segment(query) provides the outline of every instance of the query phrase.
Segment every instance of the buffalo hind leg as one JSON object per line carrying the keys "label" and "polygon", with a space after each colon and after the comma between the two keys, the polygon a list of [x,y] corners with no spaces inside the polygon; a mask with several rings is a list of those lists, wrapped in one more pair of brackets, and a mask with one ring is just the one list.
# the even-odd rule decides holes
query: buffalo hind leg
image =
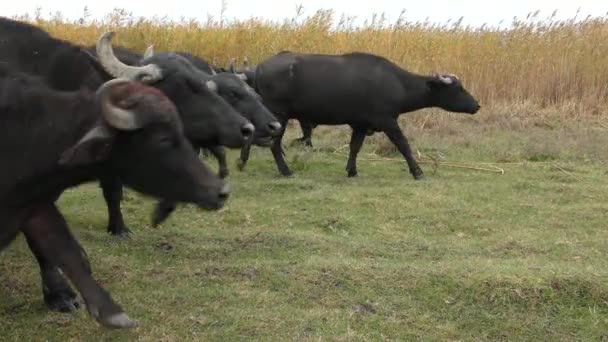
{"label": "buffalo hind leg", "polygon": [[303,136],[300,138],[294,139],[299,142],[304,143],[305,146],[313,147],[311,139],[312,139],[313,124],[310,123],[305,121],[299,121],[301,129]]}
{"label": "buffalo hind leg", "polygon": [[275,138],[272,146],[271,151],[275,160],[275,162],[280,173],[284,176],[291,176],[293,173],[289,168],[284,158],[284,152],[282,148],[282,141],[284,134],[286,130],[287,123],[287,119],[282,118],[279,120],[282,127],[279,133]]}
{"label": "buffalo hind leg", "polygon": [[397,122],[393,120],[384,130],[385,133],[391,141],[398,149],[404,157],[408,165],[411,175],[417,180],[421,180],[425,178],[423,172],[417,163],[412,154],[412,152],[407,139],[402,132]]}
{"label": "buffalo hind leg", "polygon": [[136,325],[124,312],[120,306],[113,301],[109,293],[99,285],[92,275],[91,268],[85,252],[70,232],[65,219],[53,203],[43,203],[32,211],[22,229],[28,240],[29,245],[33,253],[45,259],[49,264],[60,268],[78,290],[82,297],[89,313],[102,325],[109,328],[130,328]]}
{"label": "buffalo hind leg", "polygon": [[218,162],[219,167],[219,171],[218,173],[220,178],[224,179],[225,178],[229,175],[229,171],[227,165],[225,151],[223,147],[221,146],[214,146],[209,148],[209,150],[217,160]]}
{"label": "buffalo hind leg", "polygon": [[108,211],[108,224],[107,231],[114,236],[126,238],[133,232],[126,226],[121,210],[121,201],[123,197],[123,189],[122,184],[119,178],[113,175],[107,175],[100,178],[100,185],[102,189],[104,198],[106,202]]}
{"label": "buffalo hind leg", "polygon": [[352,131],[349,149],[349,158],[347,163],[346,170],[348,173],[348,177],[355,177],[358,175],[356,161],[357,156],[361,148],[365,138],[367,130],[363,128],[356,127],[352,127]]}

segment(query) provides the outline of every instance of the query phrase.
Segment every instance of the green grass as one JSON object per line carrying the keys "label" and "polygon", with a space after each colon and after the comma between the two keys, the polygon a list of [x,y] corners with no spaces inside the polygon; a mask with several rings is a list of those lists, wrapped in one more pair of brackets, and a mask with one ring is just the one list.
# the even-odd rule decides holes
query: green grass
{"label": "green grass", "polygon": [[[455,133],[449,134],[438,124],[426,129],[405,126],[413,145],[425,155],[443,155],[447,161],[490,162],[521,162],[517,164],[499,164],[505,174],[422,164],[428,180],[416,183],[401,162],[367,161],[370,151],[391,155],[384,139],[373,137],[361,153],[358,179],[348,179],[345,172],[346,156],[331,151],[349,141],[341,130],[320,128],[313,134],[314,152],[295,146],[288,149],[288,162],[296,174],[291,178],[279,177],[269,152],[255,148],[247,171],[240,173],[233,164],[238,152],[229,152],[233,196],[222,212],[202,212],[188,206],[180,208],[161,228],[150,228],[151,200],[128,191],[122,206],[126,219],[135,234],[131,241],[117,241],[105,233],[106,208],[96,183],[67,191],[59,204],[91,259],[95,276],[140,326],[132,331],[108,331],[98,326],[83,310],[75,315],[48,313],[43,306],[36,264],[21,236],[0,258],[0,320],[2,340],[68,340],[217,341],[252,340],[277,341],[465,340],[608,341],[608,230],[607,129],[581,125],[556,129],[532,127],[513,130],[479,128],[467,118],[452,120]],[[291,129],[287,144],[300,132]]]}

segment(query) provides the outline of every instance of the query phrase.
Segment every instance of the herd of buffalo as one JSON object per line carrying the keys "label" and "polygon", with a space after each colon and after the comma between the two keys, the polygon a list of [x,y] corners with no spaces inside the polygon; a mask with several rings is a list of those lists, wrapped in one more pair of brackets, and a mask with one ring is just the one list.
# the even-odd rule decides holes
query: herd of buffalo
{"label": "herd of buffalo", "polygon": [[[64,277],[69,279],[83,299],[89,313],[104,327],[127,328],[136,325],[93,276],[86,253],[72,234],[55,202],[65,190],[86,182],[99,181],[108,209],[108,231],[114,235],[130,234],[123,220],[120,204],[123,184],[158,201],[153,217],[153,224],[159,224],[171,214],[177,203],[192,203],[205,210],[217,210],[223,207],[232,191],[224,179],[228,176],[224,147],[241,149],[239,168],[244,169],[252,145],[270,148],[279,172],[286,177],[293,174],[284,158],[282,139],[289,119],[299,120],[307,144],[316,125],[350,125],[352,133],[346,170],[349,177],[357,176],[356,158],[366,136],[383,131],[406,159],[412,177],[425,178],[397,121],[399,114],[435,106],[448,111],[475,114],[481,107],[454,74],[419,75],[405,70],[383,57],[358,52],[339,55],[306,54],[282,51],[255,65],[221,68],[187,52],[155,52],[152,45],[143,53],[112,46],[113,32],[102,34],[94,46],[82,46],[54,37],[39,27],[7,18],[0,19],[0,221],[0,250],[5,249],[21,231],[40,268],[44,301],[51,311],[72,312],[79,308],[76,294]],[[209,151],[219,162],[219,174],[215,174],[200,158],[200,151]]]}

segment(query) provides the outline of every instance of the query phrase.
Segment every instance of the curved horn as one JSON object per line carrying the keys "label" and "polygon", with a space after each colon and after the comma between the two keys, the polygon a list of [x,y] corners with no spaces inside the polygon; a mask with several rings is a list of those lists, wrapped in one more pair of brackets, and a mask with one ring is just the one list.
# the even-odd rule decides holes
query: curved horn
{"label": "curved horn", "polygon": [[437,75],[438,79],[445,84],[449,85],[453,83],[453,79],[449,76],[451,75]]}
{"label": "curved horn", "polygon": [[110,93],[113,87],[120,84],[128,84],[132,82],[131,80],[124,78],[117,78],[106,82],[100,86],[96,93],[96,94],[100,101],[101,105],[101,109],[103,117],[108,124],[113,127],[122,130],[136,130],[142,126],[133,112],[120,108],[112,104],[110,97]]}
{"label": "curved horn", "polygon": [[152,44],[148,46],[144,53],[144,54],[143,58],[144,60],[153,56],[154,54],[154,45]]}
{"label": "curved horn", "polygon": [[112,76],[116,78],[125,78],[134,80],[139,79],[143,82],[153,82],[162,79],[162,73],[160,68],[153,64],[138,67],[126,65],[117,58],[114,53],[111,44],[111,39],[115,36],[115,32],[105,32],[98,40],[96,47],[96,51],[100,62],[104,69]]}

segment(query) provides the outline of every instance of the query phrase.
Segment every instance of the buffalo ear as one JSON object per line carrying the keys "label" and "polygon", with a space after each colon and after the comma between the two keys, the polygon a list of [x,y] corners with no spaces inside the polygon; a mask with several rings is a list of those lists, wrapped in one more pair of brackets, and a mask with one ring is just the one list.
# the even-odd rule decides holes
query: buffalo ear
{"label": "buffalo ear", "polygon": [[59,160],[59,165],[71,167],[86,165],[102,162],[108,159],[115,137],[114,132],[104,125],[98,125],[93,128],[77,143],[63,152]]}
{"label": "buffalo ear", "polygon": [[243,62],[243,69],[246,71],[250,71],[251,69],[249,65],[248,58],[249,57],[245,56]]}
{"label": "buffalo ear", "polygon": [[154,47],[154,45],[152,44],[148,46],[144,53],[144,55],[142,59],[145,60],[151,57],[155,54]]}

